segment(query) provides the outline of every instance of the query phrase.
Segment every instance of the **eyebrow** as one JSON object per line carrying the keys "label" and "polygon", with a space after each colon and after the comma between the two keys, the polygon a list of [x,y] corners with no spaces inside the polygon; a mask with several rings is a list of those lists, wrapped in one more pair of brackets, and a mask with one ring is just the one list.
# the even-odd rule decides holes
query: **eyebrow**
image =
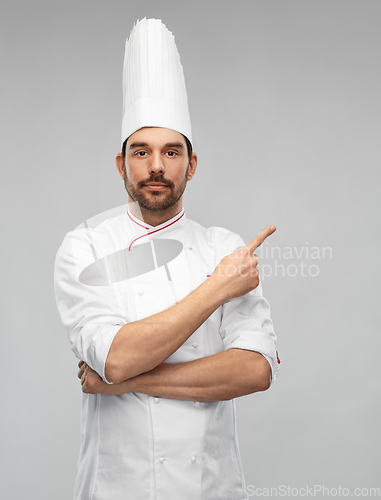
{"label": "eyebrow", "polygon": [[[141,147],[149,147],[149,144],[145,142],[133,142],[135,143],[131,143],[129,147],[130,150]],[[174,148],[184,149],[184,145],[180,142],[174,142],[172,143],[166,143],[164,146],[164,148],[169,148],[167,147]]]}
{"label": "eyebrow", "polygon": [[169,143],[165,144],[164,148],[165,147],[171,147],[175,148],[184,149],[184,145],[180,142],[176,142],[172,143]]}
{"label": "eyebrow", "polygon": [[148,145],[147,143],[143,142],[133,142],[135,143],[130,144],[129,149],[132,149],[140,147],[147,147]]}

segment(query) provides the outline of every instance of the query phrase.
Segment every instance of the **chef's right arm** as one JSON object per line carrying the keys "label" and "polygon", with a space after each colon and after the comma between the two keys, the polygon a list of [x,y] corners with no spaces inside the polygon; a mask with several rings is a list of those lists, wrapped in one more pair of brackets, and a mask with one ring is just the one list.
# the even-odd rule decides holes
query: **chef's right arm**
{"label": "chef's right arm", "polygon": [[256,248],[270,235],[276,230],[275,226],[268,226],[247,245],[238,251],[223,258],[209,279],[204,282],[181,301],[167,309],[148,318],[132,323],[128,323],[119,330],[112,343],[107,357],[105,371],[107,380],[118,383],[154,369],[176,351],[224,301],[234,298],[239,297],[258,287],[259,281],[257,266],[259,261],[253,254]]}
{"label": "chef's right arm", "polygon": [[275,226],[269,226],[260,233],[247,245],[240,250],[223,258],[209,279],[203,283],[180,302],[157,314],[135,322],[129,322],[119,314],[114,292],[111,287],[90,287],[79,283],[78,270],[85,267],[83,253],[87,251],[80,242],[66,239],[57,254],[55,276],[55,285],[57,304],[63,321],[67,329],[72,348],[76,355],[108,382],[117,384],[153,369],[174,353],[211,314],[226,300],[242,296],[257,287],[259,282],[257,267],[258,260],[253,254],[256,248],[271,234],[275,231]]}

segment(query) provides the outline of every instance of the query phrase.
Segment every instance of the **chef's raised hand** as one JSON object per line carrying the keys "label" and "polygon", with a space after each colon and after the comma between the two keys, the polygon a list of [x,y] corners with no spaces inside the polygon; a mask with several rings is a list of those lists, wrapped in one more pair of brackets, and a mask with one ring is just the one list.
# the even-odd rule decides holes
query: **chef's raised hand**
{"label": "chef's raised hand", "polygon": [[275,232],[276,228],[273,224],[264,229],[257,235],[245,246],[232,254],[225,256],[220,262],[211,276],[219,288],[219,291],[224,294],[224,300],[227,300],[239,297],[255,289],[259,283],[259,273],[258,268],[259,258],[254,252],[266,239],[269,236]]}

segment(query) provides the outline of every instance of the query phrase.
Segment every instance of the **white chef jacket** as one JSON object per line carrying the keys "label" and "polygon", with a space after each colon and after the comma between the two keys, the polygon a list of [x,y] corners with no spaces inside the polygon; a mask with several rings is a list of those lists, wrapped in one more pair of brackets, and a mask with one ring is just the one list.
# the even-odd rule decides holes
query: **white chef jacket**
{"label": "white chef jacket", "polygon": [[[82,427],[78,469],[74,490],[74,500],[241,500],[247,498],[238,445],[234,400],[210,402],[189,401],[148,396],[140,393],[129,393],[119,396],[82,394]],[[124,324],[150,316],[169,307],[187,295],[210,276],[222,257],[245,245],[241,238],[228,230],[217,227],[205,228],[187,218],[183,210],[172,219],[154,228],[134,217],[127,208],[121,215],[106,220],[93,228],[83,227],[67,234],[57,254],[55,268],[55,288],[57,305],[75,355],[83,360],[104,378],[106,358],[115,335]],[[276,339],[270,317],[270,308],[259,287],[240,298],[225,302],[165,361],[176,363],[199,359],[227,349],[238,348],[261,352],[272,367],[272,381],[277,377],[278,366],[275,348]],[[91,264],[116,252],[158,239],[177,240],[183,244],[181,252],[167,264],[131,278],[118,281],[113,278],[105,285],[83,283],[81,272]]]}

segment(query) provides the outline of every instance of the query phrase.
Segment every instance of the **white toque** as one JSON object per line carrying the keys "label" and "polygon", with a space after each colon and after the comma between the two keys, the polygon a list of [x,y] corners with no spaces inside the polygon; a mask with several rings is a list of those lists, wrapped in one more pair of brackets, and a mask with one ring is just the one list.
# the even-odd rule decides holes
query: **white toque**
{"label": "white toque", "polygon": [[122,130],[122,144],[133,133],[143,127],[160,127],[172,129],[185,135],[192,144],[191,127],[183,69],[173,35],[159,19],[144,19],[135,24],[126,42],[123,75],[123,107]]}

